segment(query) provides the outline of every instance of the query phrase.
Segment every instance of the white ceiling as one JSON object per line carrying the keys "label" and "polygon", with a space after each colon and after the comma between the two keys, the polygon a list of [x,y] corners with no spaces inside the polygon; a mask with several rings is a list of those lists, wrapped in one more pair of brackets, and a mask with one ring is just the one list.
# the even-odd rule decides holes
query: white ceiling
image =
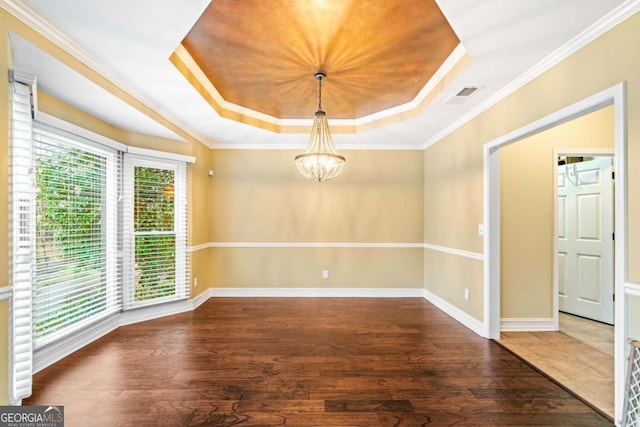
{"label": "white ceiling", "polygon": [[[69,50],[170,121],[210,147],[265,148],[305,148],[307,134],[278,134],[222,118],[201,97],[167,59],[211,0],[176,1],[172,0],[15,0],[10,2],[30,19],[40,21]],[[380,128],[352,135],[333,134],[338,149],[365,149],[420,149],[434,142],[518,85],[529,72],[555,55],[604,17],[626,1],[619,0],[436,0],[472,61],[436,99],[414,118]],[[103,120],[121,128],[177,140],[181,138],[18,36],[12,35],[16,69],[36,76],[42,90]],[[462,105],[449,105],[444,102],[464,86],[481,86],[481,90]],[[0,0],[0,6],[7,7],[8,0]],[[384,80],[379,87],[384,91]]]}

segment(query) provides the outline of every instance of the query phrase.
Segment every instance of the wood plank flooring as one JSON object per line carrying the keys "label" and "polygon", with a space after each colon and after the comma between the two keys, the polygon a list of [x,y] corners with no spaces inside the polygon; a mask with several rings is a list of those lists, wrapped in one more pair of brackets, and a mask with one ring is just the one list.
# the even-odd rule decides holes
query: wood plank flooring
{"label": "wood plank flooring", "polygon": [[502,332],[499,343],[512,351],[592,405],[612,419],[614,418],[614,385],[613,326],[602,324],[562,313],[560,313],[560,332]]}
{"label": "wood plank flooring", "polygon": [[35,375],[33,396],[23,404],[65,405],[66,426],[426,426],[610,426],[607,420],[497,344],[479,337],[422,299],[334,298],[218,298],[209,300],[193,312],[123,327]]}

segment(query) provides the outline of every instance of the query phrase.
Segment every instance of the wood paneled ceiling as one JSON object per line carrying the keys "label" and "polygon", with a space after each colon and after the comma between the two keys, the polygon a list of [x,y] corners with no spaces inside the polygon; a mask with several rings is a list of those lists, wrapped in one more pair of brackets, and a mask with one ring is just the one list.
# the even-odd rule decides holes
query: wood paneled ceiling
{"label": "wood paneled ceiling", "polygon": [[[401,1],[371,0],[214,0],[208,6],[172,56],[172,61],[221,116],[268,128],[254,117],[264,115],[279,119],[310,119],[317,108],[317,82],[312,76],[318,71],[327,72],[327,78],[323,83],[323,107],[329,119],[357,119],[379,113],[413,101],[460,42],[434,0],[405,0]],[[235,105],[231,113],[226,106]]]}

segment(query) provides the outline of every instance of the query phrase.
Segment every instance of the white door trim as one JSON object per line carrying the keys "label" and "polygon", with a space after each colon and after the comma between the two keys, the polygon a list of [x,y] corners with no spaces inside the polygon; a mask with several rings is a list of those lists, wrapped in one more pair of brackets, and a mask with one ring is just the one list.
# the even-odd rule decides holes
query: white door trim
{"label": "white door trim", "polygon": [[616,181],[615,190],[615,252],[614,271],[615,277],[614,290],[620,299],[615,306],[614,346],[615,418],[618,422],[622,417],[625,378],[624,374],[626,325],[626,313],[627,297],[624,286],[627,278],[627,235],[626,162],[627,158],[626,147],[626,84],[622,82],[580,101],[489,142],[484,145],[483,172],[484,242],[485,261],[484,266],[484,319],[485,337],[495,339],[499,338],[500,332],[500,203],[499,154],[501,148],[517,141],[600,109],[609,105],[614,105],[614,141]]}
{"label": "white door trim", "polygon": [[[552,306],[553,314],[554,330],[559,330],[559,276],[558,251],[558,243],[557,239],[558,233],[558,208],[557,204],[558,200],[558,174],[554,172],[553,179],[553,210],[554,214],[553,247],[553,308]],[[552,164],[557,165],[558,157],[563,155],[608,156],[613,156],[613,160],[615,165],[615,148],[604,148],[600,149],[596,148],[585,149],[573,148],[554,148],[553,155]],[[614,230],[615,228],[615,217],[614,219]]]}

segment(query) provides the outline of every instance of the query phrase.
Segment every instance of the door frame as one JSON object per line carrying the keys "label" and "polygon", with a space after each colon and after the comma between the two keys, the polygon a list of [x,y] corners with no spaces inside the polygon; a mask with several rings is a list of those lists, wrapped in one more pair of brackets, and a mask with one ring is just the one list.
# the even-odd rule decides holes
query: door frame
{"label": "door frame", "polygon": [[[553,243],[553,296],[552,305],[554,330],[559,331],[559,273],[558,250],[558,204],[558,175],[557,170],[558,158],[563,155],[574,156],[593,156],[612,157],[614,167],[616,163],[615,148],[592,148],[588,149],[572,148],[562,149],[558,148],[554,148],[553,153],[554,174],[553,179],[553,210],[554,214]],[[614,256],[613,260],[614,264],[614,294],[615,292],[615,243],[613,249]],[[616,230],[616,220],[614,211],[613,222],[613,229]],[[615,185],[614,187],[614,207],[615,205]],[[614,316],[614,326],[615,324],[615,314]]]}
{"label": "door frame", "polygon": [[500,195],[500,148],[535,134],[585,115],[610,105],[614,105],[614,141],[616,181],[614,196],[615,200],[614,212],[616,229],[614,272],[615,279],[614,290],[618,299],[614,309],[614,386],[615,420],[622,419],[622,403],[624,399],[625,371],[625,342],[627,327],[627,304],[628,296],[625,292],[625,284],[627,280],[627,210],[626,187],[627,178],[626,167],[627,156],[626,149],[627,134],[626,125],[626,83],[622,82],[484,144],[483,149],[483,183],[484,267],[484,315],[483,322],[485,338],[498,339],[500,335],[501,310],[500,305]]}

